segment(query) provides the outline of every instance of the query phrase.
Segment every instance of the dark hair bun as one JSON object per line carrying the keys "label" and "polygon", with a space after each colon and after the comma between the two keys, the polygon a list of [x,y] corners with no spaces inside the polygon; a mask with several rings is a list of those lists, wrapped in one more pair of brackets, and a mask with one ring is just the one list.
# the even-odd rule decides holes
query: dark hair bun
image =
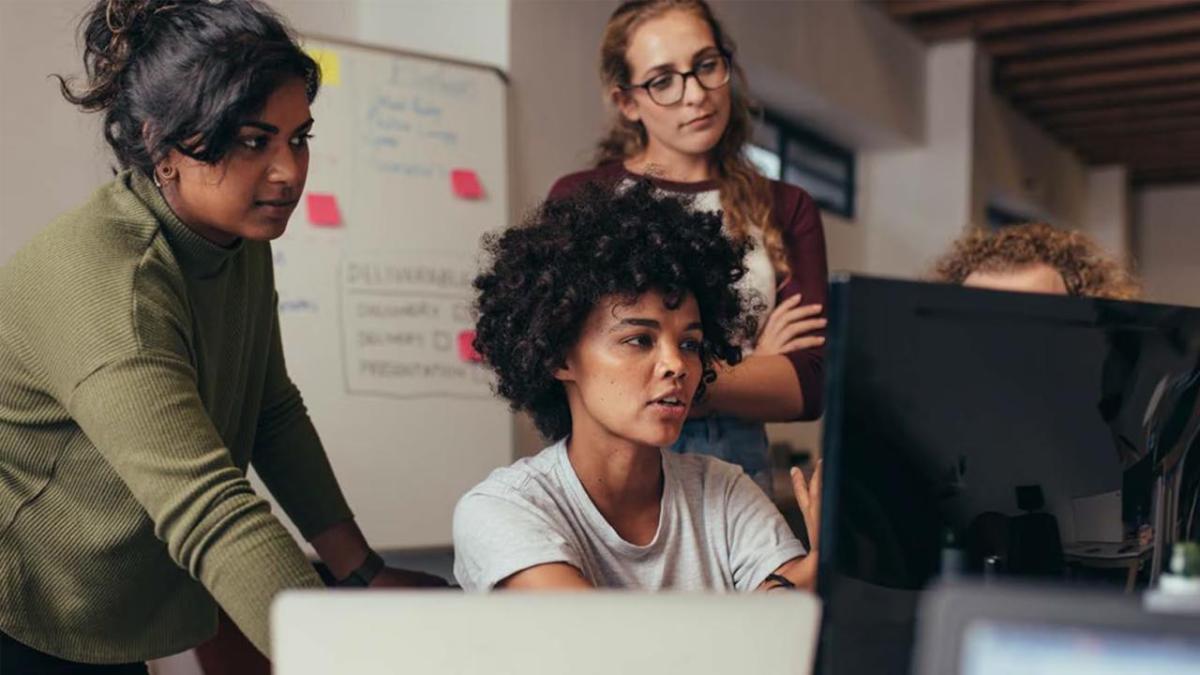
{"label": "dark hair bun", "polygon": [[120,80],[147,31],[148,26],[159,11],[169,11],[174,3],[157,0],[100,0],[89,13],[83,24],[84,62],[87,79],[86,85],[77,91],[72,89],[73,80],[69,81],[59,77],[60,89],[67,100],[89,111],[104,110],[113,104],[120,89]]}
{"label": "dark hair bun", "polygon": [[260,110],[271,93],[290,77],[304,80],[310,102],[318,91],[318,65],[300,49],[283,20],[259,0],[97,0],[81,21],[80,30],[86,79],[81,85],[58,76],[63,98],[87,111],[104,112],[104,135],[122,167],[135,167],[149,174],[155,164],[173,149],[210,164],[221,160],[232,144],[240,122]]}

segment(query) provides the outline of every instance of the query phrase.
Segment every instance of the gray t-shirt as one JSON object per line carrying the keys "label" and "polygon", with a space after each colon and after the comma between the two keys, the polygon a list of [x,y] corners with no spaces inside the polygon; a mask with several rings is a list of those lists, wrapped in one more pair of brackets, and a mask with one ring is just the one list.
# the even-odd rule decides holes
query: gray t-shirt
{"label": "gray t-shirt", "polygon": [[622,539],[590,500],[568,459],[565,439],[508,467],[498,469],[459,501],[454,514],[455,576],[465,590],[488,590],[516,572],[541,564],[566,563],[575,567],[597,587],[655,590],[754,590],[780,565],[806,553],[772,502],[737,466],[710,457],[662,452],[664,487],[658,530],[652,542],[642,547]]}

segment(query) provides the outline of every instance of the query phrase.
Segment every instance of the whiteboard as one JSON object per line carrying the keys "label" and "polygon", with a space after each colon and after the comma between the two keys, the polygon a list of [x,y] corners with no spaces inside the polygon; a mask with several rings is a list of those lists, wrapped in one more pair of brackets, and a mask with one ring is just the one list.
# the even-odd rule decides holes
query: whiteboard
{"label": "whiteboard", "polygon": [[[512,415],[491,393],[489,373],[479,364],[463,360],[460,349],[473,325],[471,280],[476,275],[480,236],[507,225],[506,83],[495,69],[323,39],[309,39],[303,44],[321,62],[324,82],[312,109],[315,122],[306,190],[285,234],[273,246],[284,350],[290,375],[300,389],[350,505],[369,542],[378,549],[445,547],[451,544],[451,517],[456,500],[494,468],[512,461]],[[296,534],[279,507],[271,507]]]}

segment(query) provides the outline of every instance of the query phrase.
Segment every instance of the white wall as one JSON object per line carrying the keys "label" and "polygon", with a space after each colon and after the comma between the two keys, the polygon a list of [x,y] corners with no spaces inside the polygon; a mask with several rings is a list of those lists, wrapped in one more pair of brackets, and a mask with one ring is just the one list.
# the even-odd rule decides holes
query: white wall
{"label": "white wall", "polygon": [[1146,299],[1156,302],[1200,306],[1200,186],[1189,185],[1142,189],[1135,195],[1135,220],[1137,224],[1137,256]]}
{"label": "white wall", "polygon": [[514,217],[518,216],[544,198],[555,179],[567,173],[590,167],[594,146],[604,131],[609,118],[599,80],[598,65],[601,31],[617,3],[611,0],[518,0],[511,5],[510,29],[510,109],[511,151]]}
{"label": "white wall", "polygon": [[101,137],[98,116],[83,115],[61,97],[57,82],[49,77],[51,73],[75,74],[81,71],[81,61],[74,40],[74,29],[86,3],[81,0],[3,0],[0,7],[0,187],[0,264],[54,217],[82,201],[95,188],[111,176],[111,161]]}
{"label": "white wall", "polygon": [[859,216],[854,226],[862,228],[865,254],[861,271],[881,275],[914,278],[923,276],[932,259],[960,234],[970,220],[973,207],[974,100],[972,96],[976,46],[967,40],[937,45],[926,50],[926,89],[918,94],[924,98],[924,142],[902,150],[861,153]]}
{"label": "white wall", "polygon": [[888,148],[919,143],[925,130],[924,98],[918,94],[925,86],[925,46],[876,7],[858,0],[787,2],[772,0],[715,0],[712,8],[738,46],[738,60],[749,74],[753,91],[762,104],[786,112],[817,130],[858,149]]}
{"label": "white wall", "polygon": [[1088,168],[1083,217],[1080,227],[1089,234],[1100,247],[1111,255],[1127,264],[1132,264],[1131,234],[1134,224],[1128,172],[1124,166],[1108,166]]}
{"label": "white wall", "polygon": [[[510,0],[358,0],[358,40],[402,49],[492,65],[506,71],[509,65],[509,30]],[[309,30],[319,32],[315,26]]]}

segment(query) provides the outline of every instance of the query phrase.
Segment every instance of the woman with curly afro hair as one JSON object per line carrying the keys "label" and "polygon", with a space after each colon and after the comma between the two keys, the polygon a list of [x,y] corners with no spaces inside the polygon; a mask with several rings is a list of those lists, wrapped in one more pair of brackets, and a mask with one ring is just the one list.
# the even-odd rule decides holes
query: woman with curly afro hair
{"label": "woman with curly afro hair", "polygon": [[[739,467],[708,456],[669,453],[691,408],[715,380],[714,362],[738,363],[737,340],[754,328],[743,316],[737,282],[744,273],[744,247],[723,236],[720,216],[694,212],[684,200],[653,197],[654,188],[642,181],[621,191],[592,184],[563,199],[547,202],[523,224],[485,241],[491,263],[476,280],[479,313],[475,346],[497,377],[497,391],[517,409],[530,412],[542,433],[554,443],[535,456],[497,470],[460,500],[454,515],[455,575],[466,590],[543,588],[736,589],[813,586],[816,558],[795,538],[775,506]],[[808,530],[815,533],[819,517],[819,476],[809,485],[797,470],[792,478]]]}
{"label": "woman with curly afro hair", "polygon": [[975,230],[956,241],[951,250],[937,262],[934,275],[936,280],[966,286],[1002,290],[1074,295],[1123,300],[1136,299],[1139,295],[1138,284],[1126,269],[1103,254],[1097,245],[1080,232],[1057,229],[1045,223],[1032,223],[1006,227],[995,231]]}

